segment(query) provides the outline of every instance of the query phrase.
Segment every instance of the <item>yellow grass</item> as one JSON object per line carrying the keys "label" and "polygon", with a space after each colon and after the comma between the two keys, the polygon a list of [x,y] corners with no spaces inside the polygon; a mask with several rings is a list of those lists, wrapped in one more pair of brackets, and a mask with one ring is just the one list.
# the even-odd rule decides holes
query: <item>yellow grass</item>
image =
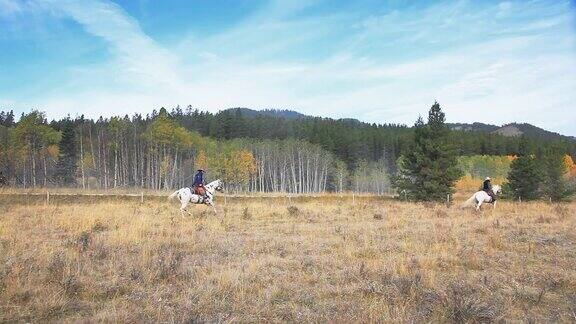
{"label": "yellow grass", "polygon": [[508,321],[565,322],[576,321],[576,203],[560,205],[503,202],[494,213],[488,208],[480,213],[435,205],[370,200],[340,205],[331,199],[318,198],[289,206],[286,200],[249,199],[231,201],[225,206],[220,205],[221,218],[202,206],[192,207],[193,216],[180,217],[176,204],[162,201],[135,202],[109,201],[49,205],[0,202],[0,322],[21,321],[63,321],[152,322],[215,321],[248,322],[288,321],[393,322],[429,321],[455,322]]}
{"label": "yellow grass", "polygon": [[[170,190],[164,189],[160,190],[144,189],[132,187],[122,187],[105,189],[85,188],[87,189],[61,187],[47,188],[39,187],[26,189],[13,187],[7,187],[5,188],[0,188],[0,196],[5,195],[45,195],[48,193],[51,195],[104,195],[111,196],[134,195],[139,196],[142,194],[147,197],[167,196],[179,188]],[[351,197],[353,193],[351,191],[343,192],[329,192],[307,193],[271,192],[259,192],[227,191],[223,194],[219,192],[218,196],[223,197],[224,195],[228,197],[248,196],[253,197],[331,197]],[[354,192],[355,197],[376,197],[371,193],[364,193]],[[394,195],[392,191],[388,194],[382,195],[391,197]]]}

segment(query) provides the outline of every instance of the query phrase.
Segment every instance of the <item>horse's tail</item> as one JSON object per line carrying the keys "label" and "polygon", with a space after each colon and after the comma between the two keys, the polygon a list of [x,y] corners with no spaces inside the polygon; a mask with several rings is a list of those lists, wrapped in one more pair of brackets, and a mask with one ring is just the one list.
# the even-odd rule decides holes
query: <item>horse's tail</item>
{"label": "horse's tail", "polygon": [[462,202],[461,208],[464,208],[470,205],[475,199],[475,194],[473,194],[470,198],[463,203]]}
{"label": "horse's tail", "polygon": [[179,192],[181,190],[176,190],[176,191],[172,193],[172,194],[168,196],[168,200],[172,200]]}

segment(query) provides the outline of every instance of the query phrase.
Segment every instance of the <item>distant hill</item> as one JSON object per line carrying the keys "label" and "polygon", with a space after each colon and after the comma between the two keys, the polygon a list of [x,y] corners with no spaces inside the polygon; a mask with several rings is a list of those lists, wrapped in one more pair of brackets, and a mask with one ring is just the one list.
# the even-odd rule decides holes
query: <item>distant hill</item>
{"label": "distant hill", "polygon": [[248,108],[242,108],[230,108],[223,111],[235,112],[239,110],[244,117],[249,117],[266,116],[282,118],[289,119],[295,119],[308,118],[312,116],[305,115],[295,111],[286,109],[272,109],[256,110]]}
{"label": "distant hill", "polygon": [[501,127],[494,125],[487,124],[476,122],[475,122],[471,124],[461,123],[449,123],[448,125],[451,129],[455,130],[468,131],[476,131],[489,132],[493,132],[499,129]]}
{"label": "distant hill", "polygon": [[[527,123],[512,123],[501,126],[476,122],[471,124],[465,123],[447,123],[451,129],[459,131],[473,131],[498,134],[509,137],[514,137],[524,135],[529,137],[550,140],[555,139],[559,139],[572,141],[576,141],[576,137],[562,135],[554,132],[549,131]],[[313,116],[307,115],[288,109],[274,109],[256,110],[248,108],[232,108],[224,110],[232,112],[239,110],[244,117],[253,118],[253,117],[262,116],[282,118],[290,120],[316,118]],[[360,126],[364,124],[368,125],[368,123],[364,123],[353,118],[344,118],[339,120],[349,125],[356,125]]]}
{"label": "distant hill", "polygon": [[524,134],[525,133],[520,130],[520,128],[515,126],[516,125],[506,125],[499,128],[491,132],[494,133],[499,134],[505,136],[511,137],[520,136]]}
{"label": "distant hill", "polygon": [[451,129],[465,131],[477,131],[497,134],[509,137],[514,137],[523,135],[534,138],[547,139],[561,139],[565,140],[576,141],[576,137],[562,135],[554,132],[549,131],[527,123],[512,123],[499,126],[475,122],[471,124],[459,123],[454,123],[448,124]]}
{"label": "distant hill", "polygon": [[512,123],[503,126],[494,132],[507,136],[514,136],[525,135],[531,137],[535,137],[543,139],[557,139],[576,140],[576,137],[563,135],[543,129],[533,125],[526,123]]}

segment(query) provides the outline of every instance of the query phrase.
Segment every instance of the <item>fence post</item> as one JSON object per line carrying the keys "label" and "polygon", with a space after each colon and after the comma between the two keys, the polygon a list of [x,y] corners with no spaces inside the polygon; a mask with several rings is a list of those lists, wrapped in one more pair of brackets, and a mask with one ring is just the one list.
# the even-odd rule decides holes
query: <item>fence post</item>
{"label": "fence post", "polygon": [[447,194],[447,196],[446,203],[448,207],[450,204],[450,194]]}
{"label": "fence post", "polygon": [[224,205],[228,204],[227,203],[227,195],[224,195]]}
{"label": "fence post", "polygon": [[49,204],[50,198],[49,191],[47,191],[46,194],[46,204]]}
{"label": "fence post", "polygon": [[141,203],[145,202],[144,201],[144,195],[142,190],[141,195]]}
{"label": "fence post", "polygon": [[353,191],[352,196],[352,202],[354,206],[355,203],[355,194]]}

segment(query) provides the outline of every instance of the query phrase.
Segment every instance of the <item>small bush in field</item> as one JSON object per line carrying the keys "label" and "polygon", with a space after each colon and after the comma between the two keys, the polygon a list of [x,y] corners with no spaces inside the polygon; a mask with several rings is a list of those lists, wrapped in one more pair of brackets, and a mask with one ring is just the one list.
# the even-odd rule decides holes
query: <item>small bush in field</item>
{"label": "small bush in field", "polygon": [[93,259],[98,260],[103,260],[107,258],[109,254],[109,252],[107,246],[102,242],[98,242],[98,241],[94,243],[89,254]]}
{"label": "small bush in field", "polygon": [[567,207],[562,205],[557,205],[553,208],[555,213],[562,219],[566,218],[569,214],[569,211]]}
{"label": "small bush in field", "polygon": [[448,217],[448,212],[447,214],[446,210],[440,209],[436,209],[435,212],[436,217],[443,218]]}
{"label": "small bush in field", "polygon": [[51,258],[47,267],[48,272],[50,281],[51,280],[55,280],[53,279],[56,278],[61,277],[65,266],[66,266],[66,257],[63,253],[59,252],[54,254],[53,254]]}
{"label": "small bush in field", "polygon": [[288,213],[290,216],[294,216],[298,215],[299,211],[299,209],[295,206],[288,206],[287,209]]}
{"label": "small bush in field", "polygon": [[82,290],[82,286],[81,284],[75,275],[67,275],[61,280],[60,284],[65,293],[69,296],[74,296],[78,295],[81,291]]}
{"label": "small bush in field", "polygon": [[102,232],[107,230],[108,228],[109,227],[103,224],[102,224],[100,220],[98,220],[92,227],[92,232],[96,233],[97,232]]}
{"label": "small bush in field", "polygon": [[77,240],[78,249],[82,252],[85,252],[88,248],[92,240],[91,236],[89,232],[84,231],[84,232],[81,233]]}
{"label": "small bush in field", "polygon": [[443,305],[446,312],[446,317],[456,323],[482,323],[495,322],[499,317],[501,312],[496,301],[487,300],[478,294],[477,290],[465,283],[461,283],[460,282],[452,285],[449,289],[446,297],[443,302]]}
{"label": "small bush in field", "polygon": [[248,207],[245,207],[243,210],[242,215],[242,219],[247,220],[251,219],[252,217],[252,215],[249,210]]}
{"label": "small bush in field", "polygon": [[180,273],[182,262],[184,257],[184,253],[171,246],[160,246],[153,257],[153,262],[151,266],[155,269],[155,277],[159,279],[165,279],[175,277],[179,275]]}

